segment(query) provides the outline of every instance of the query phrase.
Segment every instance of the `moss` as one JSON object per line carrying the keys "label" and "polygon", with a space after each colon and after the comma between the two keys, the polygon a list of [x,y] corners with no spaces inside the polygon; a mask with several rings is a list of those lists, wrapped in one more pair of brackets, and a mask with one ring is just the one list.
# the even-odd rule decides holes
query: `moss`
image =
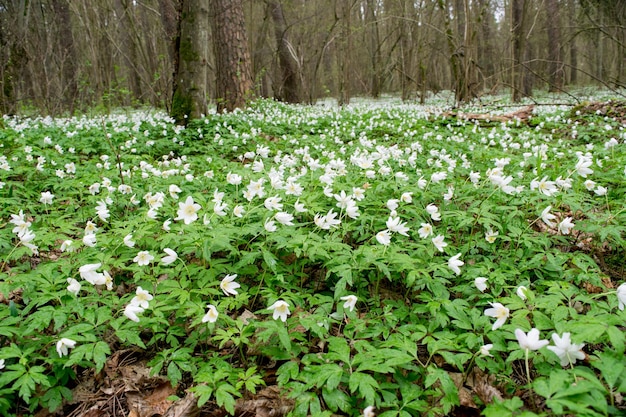
{"label": "moss", "polygon": [[[183,94],[178,87],[173,94],[171,112],[170,116],[174,118],[177,124],[181,124],[185,125],[188,121],[188,117],[192,114],[194,109],[193,104],[192,96]],[[187,118],[184,116],[188,116]]]}

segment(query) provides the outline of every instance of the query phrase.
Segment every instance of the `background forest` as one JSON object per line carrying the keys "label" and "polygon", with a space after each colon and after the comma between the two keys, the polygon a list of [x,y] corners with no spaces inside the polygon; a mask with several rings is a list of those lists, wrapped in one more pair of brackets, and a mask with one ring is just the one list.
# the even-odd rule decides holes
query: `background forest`
{"label": "background forest", "polygon": [[[232,50],[231,42],[243,39],[249,50],[250,95],[276,98],[287,102],[315,103],[319,98],[333,96],[343,105],[353,96],[377,97],[384,93],[400,94],[404,100],[424,100],[429,93],[453,89],[457,102],[466,101],[485,93],[511,91],[513,101],[532,94],[533,89],[566,90],[578,85],[599,85],[610,90],[626,86],[626,1],[620,0],[248,0],[231,2],[219,0],[0,0],[0,114],[15,114],[31,108],[50,115],[73,113],[87,108],[148,105],[171,110],[176,75],[182,65],[192,72],[201,100],[219,102],[224,81],[217,79],[219,65],[216,52]],[[233,38],[219,36],[217,26],[232,23],[233,5],[242,6],[246,28]],[[185,51],[186,39],[201,50]]]}

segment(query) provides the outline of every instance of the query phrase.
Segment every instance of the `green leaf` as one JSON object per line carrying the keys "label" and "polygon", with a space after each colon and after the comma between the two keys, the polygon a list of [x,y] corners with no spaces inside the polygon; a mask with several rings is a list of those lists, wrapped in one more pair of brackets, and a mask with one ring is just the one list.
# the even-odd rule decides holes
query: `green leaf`
{"label": "green leaf", "polygon": [[133,344],[142,348],[145,349],[147,348],[141,339],[137,331],[131,330],[126,330],[118,329],[115,333],[118,338],[119,338],[121,342],[127,342]]}
{"label": "green leaf", "polygon": [[328,408],[335,413],[339,410],[346,412],[346,413],[350,411],[352,407],[350,401],[350,397],[346,393],[339,389],[331,389],[324,387],[322,390],[322,396]]}
{"label": "green leaf", "polygon": [[347,364],[351,363],[350,352],[350,348],[347,343],[346,339],[339,337],[333,337],[329,340],[328,347],[328,352],[326,355],[327,358],[332,361],[339,361],[343,362]]}
{"label": "green leaf", "polygon": [[619,354],[624,354],[625,350],[626,335],[623,330],[620,329],[616,326],[609,326],[607,329],[607,334],[615,352]]}
{"label": "green leaf", "polygon": [[350,375],[349,382],[349,388],[352,393],[356,392],[358,390],[359,394],[364,398],[368,404],[375,404],[376,394],[379,388],[379,384],[376,381],[371,375],[360,372],[354,372]]}
{"label": "green leaf", "polygon": [[218,405],[224,407],[231,415],[235,415],[235,402],[236,404],[235,396],[240,396],[236,388],[231,385],[227,383],[223,383],[219,385],[215,392],[216,401]]}
{"label": "green leaf", "polygon": [[107,355],[110,355],[111,351],[109,346],[105,341],[100,341],[95,343],[93,347],[93,359],[96,365],[96,372],[100,372],[104,366],[107,360]]}
{"label": "green leaf", "polygon": [[172,385],[173,386],[177,386],[181,379],[182,379],[182,375],[181,371],[176,362],[172,361],[170,361],[167,367],[167,375]]}
{"label": "green leaf", "polygon": [[296,379],[299,373],[299,364],[294,361],[289,361],[281,365],[277,371],[277,382],[281,385],[287,385],[288,381]]}

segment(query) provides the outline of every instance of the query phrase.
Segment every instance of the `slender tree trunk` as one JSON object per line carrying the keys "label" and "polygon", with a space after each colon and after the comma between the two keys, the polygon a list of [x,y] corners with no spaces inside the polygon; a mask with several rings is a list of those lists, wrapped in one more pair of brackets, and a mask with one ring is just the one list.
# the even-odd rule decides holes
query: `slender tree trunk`
{"label": "slender tree trunk", "polygon": [[373,98],[379,98],[381,91],[381,76],[380,72],[381,60],[381,54],[380,35],[378,19],[376,15],[376,0],[366,0],[365,20],[367,41],[370,57],[370,93]]}
{"label": "slender tree trunk", "polygon": [[281,3],[278,1],[266,1],[274,24],[274,33],[277,46],[280,70],[282,77],[278,93],[278,98],[290,103],[297,103],[301,102],[299,75],[298,64],[294,55],[295,49],[292,47],[287,35],[287,27]]}
{"label": "slender tree trunk", "polygon": [[[571,36],[569,48],[569,83],[573,85],[577,84],[577,79],[578,53],[576,45],[576,36]],[[576,22],[576,12],[577,0],[570,0],[567,7],[568,11],[568,19],[570,27],[574,29]]]}
{"label": "slender tree trunk", "polygon": [[561,29],[559,7],[558,0],[546,0],[547,22],[548,46],[548,55],[549,91],[552,92],[560,91],[563,86],[563,68],[561,56]]}
{"label": "slender tree trunk", "polygon": [[67,0],[53,0],[51,3],[59,25],[58,33],[59,63],[61,67],[61,72],[62,100],[63,108],[69,110],[70,114],[74,112],[74,105],[77,97],[76,56],[72,33],[72,25],[69,7]]}
{"label": "slender tree trunk", "polygon": [[528,80],[526,73],[528,73],[524,66],[524,59],[526,55],[525,22],[525,0],[511,0],[511,22],[512,44],[511,77],[512,99],[515,102],[520,101],[520,99],[528,93],[528,88],[526,84]]}
{"label": "slender tree trunk", "polygon": [[337,51],[337,58],[339,74],[338,79],[338,103],[341,107],[350,103],[350,91],[351,37],[351,23],[350,19],[351,9],[351,0],[338,0],[340,10],[339,14],[341,22],[341,37]]}
{"label": "slender tree trunk", "polygon": [[183,0],[181,12],[180,37],[178,48],[178,70],[174,77],[175,87],[173,97],[171,114],[177,123],[185,124],[187,119],[195,119],[207,113],[207,71],[209,15],[207,2],[202,0]]}
{"label": "slender tree trunk", "polygon": [[412,24],[411,20],[412,16],[408,9],[413,7],[410,1],[403,0],[401,5],[402,9],[400,26],[401,30],[400,34],[401,56],[402,61],[401,62],[401,97],[403,101],[409,100],[413,89],[413,55],[414,45],[412,37]]}
{"label": "slender tree trunk", "polygon": [[217,94],[217,111],[231,111],[245,106],[247,101],[251,98],[253,86],[250,55],[248,49],[247,33],[244,18],[242,0],[213,0],[213,33],[216,62],[217,82],[216,90]]}

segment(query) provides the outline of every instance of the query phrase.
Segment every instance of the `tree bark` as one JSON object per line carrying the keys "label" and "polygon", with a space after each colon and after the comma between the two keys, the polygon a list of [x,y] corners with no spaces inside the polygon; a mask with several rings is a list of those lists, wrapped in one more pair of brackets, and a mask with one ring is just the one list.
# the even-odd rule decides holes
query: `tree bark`
{"label": "tree bark", "polygon": [[287,35],[287,27],[281,3],[278,1],[266,1],[274,24],[274,33],[277,46],[278,57],[281,76],[281,83],[278,89],[275,93],[278,99],[291,103],[298,103],[302,101],[300,93],[300,80],[298,68],[298,64],[294,55],[295,51],[292,46]]}
{"label": "tree bark", "polygon": [[59,26],[57,36],[59,60],[61,79],[62,92],[61,93],[63,108],[69,110],[71,115],[74,111],[74,105],[77,95],[76,60],[76,56],[72,32],[72,25],[69,5],[67,0],[52,0],[51,5]]}
{"label": "tree bark", "polygon": [[511,77],[512,101],[516,102],[520,101],[522,97],[529,95],[529,88],[528,84],[529,80],[526,68],[524,62],[527,52],[525,34],[525,30],[526,0],[511,0],[511,22],[512,44]]}
{"label": "tree bark", "polygon": [[563,68],[561,56],[561,27],[558,0],[546,0],[547,22],[548,46],[548,55],[549,91],[554,92],[561,91],[563,86]]}
{"label": "tree bark", "polygon": [[178,46],[178,68],[174,78],[175,88],[172,101],[171,115],[179,124],[186,124],[187,119],[196,119],[207,113],[207,69],[208,47],[209,15],[207,2],[202,0],[183,0],[181,12],[180,35]]}
{"label": "tree bark", "polygon": [[216,62],[217,82],[216,88],[217,108],[219,112],[228,111],[243,107],[251,97],[253,87],[250,55],[248,49],[248,40],[244,17],[242,0],[213,0],[213,33]]}

